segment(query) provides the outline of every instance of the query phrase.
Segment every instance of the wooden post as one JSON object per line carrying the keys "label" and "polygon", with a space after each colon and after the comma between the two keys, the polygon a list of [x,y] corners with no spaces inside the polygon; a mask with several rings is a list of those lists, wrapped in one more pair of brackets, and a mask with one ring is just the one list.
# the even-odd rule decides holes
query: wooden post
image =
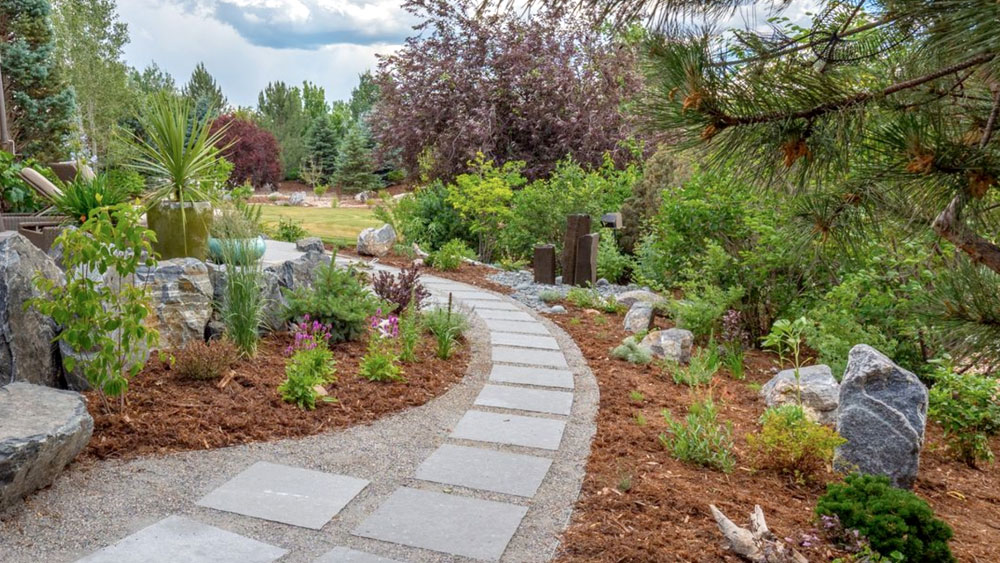
{"label": "wooden post", "polygon": [[582,236],[578,239],[574,280],[574,284],[580,286],[585,286],[589,284],[595,284],[597,280],[597,261],[600,235],[597,233],[589,233]]}
{"label": "wooden post", "polygon": [[567,229],[564,241],[564,247],[562,259],[562,282],[565,284],[574,285],[576,281],[577,250],[579,238],[591,232],[591,219],[589,215],[585,214],[574,214],[567,217]]}
{"label": "wooden post", "polygon": [[554,245],[548,244],[544,245],[537,245],[534,249],[534,258],[533,262],[534,276],[535,283],[547,284],[551,285],[555,284],[555,274],[556,266],[555,249]]}

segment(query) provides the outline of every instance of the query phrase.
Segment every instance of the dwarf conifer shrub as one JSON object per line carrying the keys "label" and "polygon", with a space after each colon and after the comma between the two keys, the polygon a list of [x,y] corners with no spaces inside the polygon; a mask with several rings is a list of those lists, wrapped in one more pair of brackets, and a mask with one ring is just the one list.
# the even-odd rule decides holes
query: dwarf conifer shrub
{"label": "dwarf conifer shrub", "polygon": [[367,327],[367,321],[382,305],[381,301],[367,291],[359,278],[359,274],[352,268],[338,268],[332,263],[318,267],[314,272],[314,279],[311,287],[302,287],[286,292],[288,303],[286,311],[286,319],[296,319],[308,315],[313,319],[329,326],[332,342],[355,340],[363,335]]}
{"label": "dwarf conifer shrub", "polygon": [[894,488],[887,476],[863,475],[854,474],[846,477],[844,483],[829,483],[827,491],[817,502],[816,513],[820,516],[836,516],[845,529],[854,529],[867,538],[873,550],[884,556],[900,553],[907,562],[946,563],[956,561],[947,544],[953,534],[952,529],[944,522],[934,517],[933,511],[927,502],[908,490]]}

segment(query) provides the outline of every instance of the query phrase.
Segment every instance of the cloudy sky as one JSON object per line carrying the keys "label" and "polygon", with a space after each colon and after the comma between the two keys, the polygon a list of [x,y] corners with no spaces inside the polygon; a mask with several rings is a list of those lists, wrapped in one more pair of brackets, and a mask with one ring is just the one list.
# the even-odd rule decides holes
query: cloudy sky
{"label": "cloudy sky", "polygon": [[[328,99],[347,99],[359,73],[376,66],[376,54],[393,52],[410,33],[415,22],[400,7],[400,0],[119,0],[118,7],[120,19],[129,25],[131,40],[125,51],[126,62],[140,69],[154,61],[183,85],[198,61],[203,62],[221,85],[231,104],[255,105],[258,93],[269,81],[280,80],[295,84],[308,80],[325,87]],[[794,0],[786,15],[799,21],[817,2],[813,0]],[[732,17],[731,22],[741,27],[746,21],[762,22],[762,13],[752,11]]]}

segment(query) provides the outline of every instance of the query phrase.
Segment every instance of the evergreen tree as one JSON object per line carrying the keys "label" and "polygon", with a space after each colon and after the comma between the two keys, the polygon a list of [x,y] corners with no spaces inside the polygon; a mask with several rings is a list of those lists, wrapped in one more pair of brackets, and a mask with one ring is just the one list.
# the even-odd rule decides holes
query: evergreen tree
{"label": "evergreen tree", "polygon": [[75,101],[72,89],[64,82],[57,64],[53,29],[51,19],[51,7],[48,0],[0,0],[0,56],[10,131],[18,153],[44,160],[58,160],[68,156],[69,148],[67,141],[72,130]]}
{"label": "evergreen tree", "polygon": [[323,182],[330,182],[337,165],[338,145],[342,138],[342,133],[335,130],[330,117],[323,116],[315,120],[308,133],[307,140],[308,156],[307,160],[319,168],[320,176]]}
{"label": "evergreen tree", "polygon": [[203,63],[199,62],[187,83],[182,90],[182,94],[198,107],[202,108],[201,114],[210,108],[215,117],[228,109],[228,102],[222,92],[221,88],[209,72]]}
{"label": "evergreen tree", "polygon": [[359,84],[352,91],[349,103],[350,110],[354,121],[360,121],[365,119],[374,106],[378,99],[379,92],[379,88],[370,70],[359,75]]}
{"label": "evergreen tree", "polygon": [[279,81],[268,85],[258,96],[258,111],[260,115],[261,125],[275,136],[281,148],[281,162],[287,178],[291,179],[298,178],[300,166],[308,156],[308,149],[306,145],[306,135],[311,123],[306,113],[301,90],[297,87],[290,87],[283,82]]}
{"label": "evergreen tree", "polygon": [[129,88],[128,69],[122,60],[123,47],[129,42],[127,25],[118,20],[115,1],[110,0],[55,0],[53,18],[56,33],[59,58],[76,95],[81,145],[103,162],[115,138],[115,127],[136,112],[136,93]]}
{"label": "evergreen tree", "polygon": [[336,170],[334,176],[334,182],[347,192],[355,193],[370,190],[375,190],[382,187],[381,179],[374,173],[375,167],[369,140],[362,129],[358,124],[354,124],[347,133],[339,147]]}

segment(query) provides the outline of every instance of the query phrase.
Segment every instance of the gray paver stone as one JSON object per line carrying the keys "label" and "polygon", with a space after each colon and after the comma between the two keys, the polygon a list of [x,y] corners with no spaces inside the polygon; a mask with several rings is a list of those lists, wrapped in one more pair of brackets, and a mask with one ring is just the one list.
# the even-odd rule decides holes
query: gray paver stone
{"label": "gray paver stone", "polygon": [[415,475],[417,479],[458,486],[526,497],[534,496],[545,477],[552,463],[551,459],[534,456],[447,444],[444,444],[419,466]]}
{"label": "gray paver stone", "polygon": [[490,374],[490,380],[495,382],[563,388],[570,389],[574,388],[574,377],[571,371],[564,370],[497,364],[494,365]]}
{"label": "gray paver stone", "polygon": [[520,387],[494,385],[486,384],[475,401],[475,405],[530,411],[563,415],[569,415],[572,408],[573,392],[553,391]]}
{"label": "gray paver stone", "polygon": [[474,411],[468,411],[458,423],[451,435],[452,438],[472,440],[553,450],[558,450],[565,426],[565,421],[544,418]]}

